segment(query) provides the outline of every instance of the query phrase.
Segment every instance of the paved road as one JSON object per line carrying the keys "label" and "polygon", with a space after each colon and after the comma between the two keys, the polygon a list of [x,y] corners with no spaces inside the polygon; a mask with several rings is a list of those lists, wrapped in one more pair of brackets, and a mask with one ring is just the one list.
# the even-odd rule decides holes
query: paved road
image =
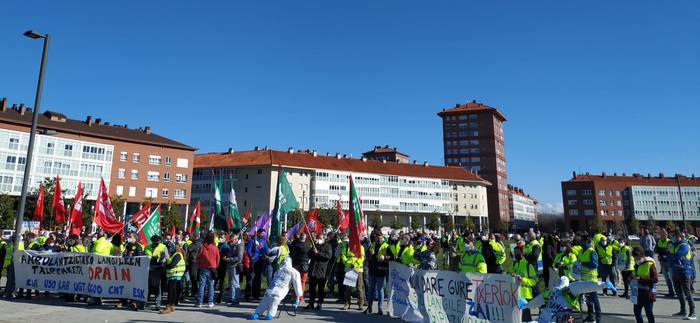
{"label": "paved road", "polygon": [[[178,307],[174,314],[162,315],[150,310],[136,312],[114,308],[108,305],[98,306],[90,306],[80,303],[67,303],[57,298],[40,296],[31,300],[9,301],[0,299],[0,322],[68,322],[72,323],[111,322],[203,322],[210,323],[229,319],[238,320],[246,320],[258,304],[252,303],[242,303],[240,307],[217,306],[211,309],[202,309],[194,308],[192,303],[187,302]],[[340,305],[331,300],[322,311],[312,311],[300,310],[296,316],[292,316],[281,307],[282,311],[279,322],[361,322],[366,319],[376,323],[387,322],[402,322],[399,320],[374,314],[366,315],[355,309],[343,311]],[[618,297],[600,296],[604,322],[634,322],[631,303],[627,300]],[[679,302],[674,299],[665,299],[660,297],[655,304],[654,311],[657,322],[678,322],[682,320],[670,316],[679,310]],[[662,296],[668,290],[662,278],[659,287],[659,292]],[[696,304],[700,305],[700,294],[696,292]]]}

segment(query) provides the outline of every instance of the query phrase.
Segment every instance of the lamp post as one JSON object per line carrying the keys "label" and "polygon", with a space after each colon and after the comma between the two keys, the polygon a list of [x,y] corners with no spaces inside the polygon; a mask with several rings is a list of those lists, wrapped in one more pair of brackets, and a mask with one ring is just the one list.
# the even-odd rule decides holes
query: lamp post
{"label": "lamp post", "polygon": [[34,108],[27,154],[20,199],[15,228],[14,250],[18,250],[19,243],[21,239],[21,233],[26,202],[28,188],[30,185],[29,180],[32,164],[33,150],[36,134],[40,107],[41,95],[43,86],[43,82],[48,49],[50,38],[49,34],[42,34],[35,31],[31,30],[24,33],[24,35],[30,38],[35,39],[44,38],[42,56],[36,93],[35,98]]}

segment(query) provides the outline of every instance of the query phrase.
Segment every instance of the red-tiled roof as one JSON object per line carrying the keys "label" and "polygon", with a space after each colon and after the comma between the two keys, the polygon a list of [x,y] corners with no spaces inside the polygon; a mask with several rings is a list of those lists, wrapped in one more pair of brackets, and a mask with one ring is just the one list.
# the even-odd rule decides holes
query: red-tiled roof
{"label": "red-tiled roof", "polygon": [[507,120],[505,116],[496,108],[474,101],[463,104],[457,104],[454,108],[444,109],[437,114],[442,117],[446,115],[459,114],[465,112],[491,112],[495,114],[501,121]]}
{"label": "red-tiled roof", "polygon": [[[39,115],[38,128],[51,130],[106,139],[131,142],[150,145],[194,151],[196,148],[178,142],[151,132],[150,128],[146,129],[132,129],[119,125],[107,125],[103,123],[98,124],[93,121],[91,125],[82,120],[68,119],[63,114],[52,111],[46,111]],[[17,110],[8,107],[4,111],[0,109],[0,122],[30,127],[32,120],[33,111],[26,111],[23,113]]]}
{"label": "red-tiled roof", "polygon": [[425,166],[421,164],[414,164],[390,162],[385,163],[378,161],[347,158],[339,158],[332,156],[315,156],[311,153],[303,152],[290,153],[285,151],[269,150],[260,150],[256,151],[244,151],[229,153],[208,153],[195,155],[194,168],[251,166],[262,165],[281,165],[285,167],[291,167],[334,170],[357,172],[420,177],[478,182],[490,185],[488,181],[460,167],[442,166]]}
{"label": "red-tiled roof", "polygon": [[[581,175],[577,175],[567,182],[607,182],[624,183],[630,186],[636,185],[639,186],[677,186],[677,182],[676,177],[664,177],[643,175],[639,174],[636,176],[595,175],[594,175],[585,174]],[[680,180],[681,186],[700,186],[700,178],[696,177],[692,177],[680,176]]]}

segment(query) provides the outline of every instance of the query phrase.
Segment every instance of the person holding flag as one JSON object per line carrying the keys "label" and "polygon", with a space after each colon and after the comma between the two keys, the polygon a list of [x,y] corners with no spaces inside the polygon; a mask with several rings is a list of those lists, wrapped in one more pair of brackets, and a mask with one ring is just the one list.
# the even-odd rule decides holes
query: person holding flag
{"label": "person holding flag", "polygon": [[[362,311],[365,304],[364,282],[363,278],[364,248],[361,244],[360,238],[365,234],[362,231],[362,214],[360,202],[354,185],[352,175],[349,179],[350,188],[349,205],[350,205],[349,214],[349,237],[347,245],[344,245],[340,256],[346,272],[353,271],[357,272],[357,279],[355,287],[357,288],[358,296],[358,309]],[[350,309],[351,299],[351,294],[352,286],[346,286],[344,294],[345,310]]]}

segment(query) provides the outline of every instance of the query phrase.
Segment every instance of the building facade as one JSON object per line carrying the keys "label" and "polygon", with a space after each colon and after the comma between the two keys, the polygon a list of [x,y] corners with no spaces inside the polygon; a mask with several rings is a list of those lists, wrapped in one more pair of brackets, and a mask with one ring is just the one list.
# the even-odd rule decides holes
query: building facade
{"label": "building facade", "polygon": [[352,174],[363,209],[368,216],[379,214],[385,226],[389,226],[395,218],[406,227],[410,226],[411,215],[417,214],[422,222],[430,214],[436,213],[444,217],[453,216],[457,226],[470,216],[476,225],[487,225],[487,209],[486,188],[490,183],[462,168],[391,162],[326,155],[322,156],[312,151],[283,151],[259,149],[253,151],[201,154],[195,156],[192,203],[200,199],[203,208],[210,212],[214,209],[213,178],[223,178],[224,193],[229,191],[232,182],[236,192],[237,203],[241,211],[248,208],[256,217],[274,207],[274,197],[279,167],[283,167],[301,209],[334,208],[339,200],[344,209],[348,209],[349,178]]}
{"label": "building facade", "polygon": [[502,222],[509,222],[510,218],[509,204],[509,195],[507,185],[506,163],[504,145],[503,123],[507,118],[495,108],[473,101],[465,104],[457,104],[454,108],[444,109],[438,114],[443,120],[443,141],[445,165],[462,167],[467,170],[471,170],[494,185],[487,188],[488,195],[489,219],[491,223]]}
{"label": "building facade", "polygon": [[537,226],[538,220],[538,215],[537,200],[527,194],[520,188],[508,185],[509,206],[510,218],[510,229],[516,231],[524,231]]}
{"label": "building facade", "polygon": [[564,206],[565,220],[574,230],[580,230],[591,227],[596,217],[600,217],[610,228],[615,221],[624,221],[634,218],[643,223],[650,220],[659,221],[670,221],[681,224],[685,214],[685,221],[698,228],[700,224],[700,178],[679,175],[668,177],[661,174],[657,176],[636,174],[629,176],[625,174],[619,175],[615,173],[611,175],[604,173],[600,175],[578,174],[574,173],[570,180],[562,182],[562,194]]}
{"label": "building facade", "polygon": [[[84,120],[70,119],[58,112],[46,111],[39,116],[38,131],[34,147],[29,191],[35,190],[45,178],[60,175],[62,188],[66,191],[65,198],[73,197],[79,181],[90,199],[95,199],[101,178],[103,178],[111,195],[120,195],[127,201],[125,211],[136,209],[140,203],[150,197],[154,203],[170,203],[185,205],[189,202],[193,160],[195,148],[180,143],[153,133],[150,127],[131,129],[124,125],[114,125],[89,116]],[[27,153],[32,116],[32,110],[24,105],[8,107],[7,100],[3,98],[0,102],[0,167],[0,192],[15,195],[20,194]]]}

